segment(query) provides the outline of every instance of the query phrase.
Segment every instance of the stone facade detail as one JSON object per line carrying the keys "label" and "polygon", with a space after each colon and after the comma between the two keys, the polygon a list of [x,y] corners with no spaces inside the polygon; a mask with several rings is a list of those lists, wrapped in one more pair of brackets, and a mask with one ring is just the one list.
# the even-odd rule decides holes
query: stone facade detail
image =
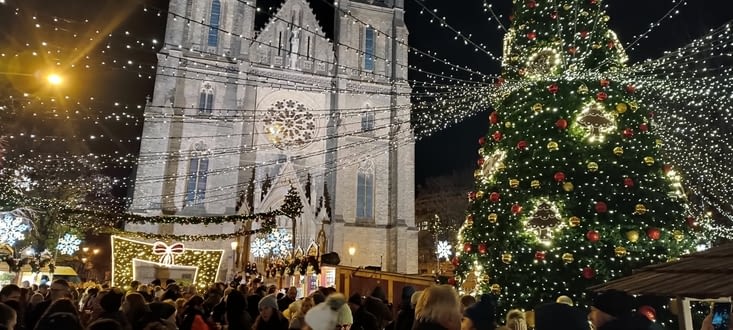
{"label": "stone facade detail", "polygon": [[[286,0],[261,31],[254,30],[256,0],[171,0],[164,46],[158,54],[158,70],[152,99],[147,106],[131,211],[139,214],[158,215],[218,215],[235,214],[238,197],[255,174],[254,212],[278,210],[290,186],[296,186],[305,207],[294,242],[305,250],[324,227],[328,244],[323,250],[337,252],[343,263],[358,266],[381,266],[384,270],[408,273],[417,273],[417,231],[414,218],[414,146],[410,126],[410,87],[407,83],[407,47],[399,43],[408,40],[402,1],[342,0],[334,20],[334,42],[326,38],[307,0]],[[170,234],[208,234],[234,232],[239,225],[190,226],[176,225],[128,225],[127,229]],[[378,32],[372,35],[373,63],[364,63],[365,26],[338,12],[348,12]],[[319,202],[326,186],[331,197],[330,216],[325,226]],[[371,192],[370,204],[372,212],[357,210],[358,189]],[[368,159],[372,165],[371,185],[366,185],[364,173],[359,174],[359,165]],[[229,242],[190,243],[192,247],[221,248],[230,253]],[[285,218],[277,220],[279,227],[290,228],[290,221]],[[296,123],[284,114],[274,112],[285,109],[294,115]],[[217,19],[211,16],[216,7],[221,11]],[[351,258],[348,253],[351,246],[358,252]],[[296,139],[282,135],[300,133]],[[246,213],[248,208],[242,208],[237,212]]]}

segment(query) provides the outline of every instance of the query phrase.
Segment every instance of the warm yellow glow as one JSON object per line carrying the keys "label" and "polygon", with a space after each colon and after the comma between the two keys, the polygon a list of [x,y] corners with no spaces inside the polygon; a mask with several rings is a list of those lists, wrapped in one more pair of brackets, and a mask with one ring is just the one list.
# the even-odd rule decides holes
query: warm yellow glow
{"label": "warm yellow glow", "polygon": [[47,76],[47,80],[49,84],[56,86],[61,85],[63,82],[63,77],[57,74],[53,73]]}
{"label": "warm yellow glow", "polygon": [[236,241],[234,241],[230,243],[232,251],[236,251],[238,247],[238,242]]}
{"label": "warm yellow glow", "polygon": [[354,256],[356,252],[356,248],[354,246],[350,246],[352,247],[349,247],[348,252],[350,256]]}

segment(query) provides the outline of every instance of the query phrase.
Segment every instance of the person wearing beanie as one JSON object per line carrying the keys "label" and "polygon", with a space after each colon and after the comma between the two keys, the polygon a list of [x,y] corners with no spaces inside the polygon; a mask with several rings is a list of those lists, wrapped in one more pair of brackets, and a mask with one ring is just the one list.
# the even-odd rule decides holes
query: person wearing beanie
{"label": "person wearing beanie", "polygon": [[345,297],[341,294],[332,294],[326,298],[325,302],[314,307],[306,314],[305,319],[306,324],[313,330],[332,330],[338,327],[342,329],[349,329],[354,323],[353,317],[351,311],[347,305]]}
{"label": "person wearing beanie", "polygon": [[589,323],[587,317],[583,311],[575,307],[562,303],[555,303],[557,302],[538,305],[534,310],[535,324],[535,330],[589,330]]}
{"label": "person wearing beanie", "polygon": [[414,308],[411,302],[411,299],[415,292],[414,287],[410,286],[404,286],[402,292],[400,305],[400,309],[397,315],[394,325],[394,330],[411,330],[414,323],[415,313]]}
{"label": "person wearing beanie", "polygon": [[588,317],[595,329],[603,329],[603,326],[610,321],[621,318],[626,317],[631,315],[633,306],[633,298],[627,294],[623,292],[615,290],[611,290],[600,294],[594,300]]}
{"label": "person wearing beanie", "polygon": [[258,307],[259,314],[255,320],[253,327],[253,330],[287,330],[288,328],[289,322],[282,314],[279,310],[278,307],[276,294],[271,294],[262,298],[257,305]]}
{"label": "person wearing beanie", "polygon": [[378,323],[377,318],[372,314],[362,307],[363,302],[363,298],[360,294],[356,293],[351,296],[348,301],[348,307],[350,308],[354,321],[352,328],[354,330],[376,330],[380,329]]}
{"label": "person wearing beanie", "polygon": [[483,294],[479,301],[465,309],[463,313],[464,317],[461,323],[461,330],[494,330],[496,327],[495,322],[496,304],[496,300],[494,296],[490,294]]}

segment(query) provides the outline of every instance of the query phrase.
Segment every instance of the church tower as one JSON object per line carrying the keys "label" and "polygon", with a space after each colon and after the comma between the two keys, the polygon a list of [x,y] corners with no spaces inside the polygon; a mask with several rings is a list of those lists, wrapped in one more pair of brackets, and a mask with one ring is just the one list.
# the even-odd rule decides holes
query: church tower
{"label": "church tower", "polygon": [[[417,232],[414,221],[414,147],[410,125],[410,87],[407,83],[407,32],[401,0],[340,0],[333,16],[333,38],[328,38],[307,0],[286,0],[262,27],[255,26],[256,1],[234,0],[171,0],[164,44],[158,55],[158,68],[153,96],[147,105],[131,212],[149,215],[220,215],[256,213],[279,209],[288,190],[295,186],[305,207],[292,243],[304,249],[316,240],[323,227],[329,246],[318,249],[340,253],[344,261],[350,247],[355,248],[354,266],[381,266],[385,270],[412,273],[417,272]],[[217,234],[235,232],[242,224],[198,226],[177,224],[127,225],[127,229],[163,234]],[[191,242],[196,247],[228,249],[229,241]],[[278,218],[278,227],[290,228],[290,221]],[[323,203],[327,194],[331,204]]]}

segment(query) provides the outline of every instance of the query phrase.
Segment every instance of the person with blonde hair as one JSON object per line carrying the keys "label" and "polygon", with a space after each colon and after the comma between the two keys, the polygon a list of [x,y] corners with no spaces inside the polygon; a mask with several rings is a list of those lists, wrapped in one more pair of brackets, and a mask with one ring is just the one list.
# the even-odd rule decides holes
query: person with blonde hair
{"label": "person with blonde hair", "polygon": [[412,330],[431,330],[435,329],[456,330],[460,329],[462,316],[460,311],[461,307],[457,293],[452,286],[446,285],[440,285],[438,286],[432,286],[425,289],[418,300],[415,309],[415,323]]}
{"label": "person with blonde hair", "polygon": [[509,311],[506,316],[506,325],[501,327],[497,328],[497,330],[528,330],[525,313],[523,311],[516,309]]}

